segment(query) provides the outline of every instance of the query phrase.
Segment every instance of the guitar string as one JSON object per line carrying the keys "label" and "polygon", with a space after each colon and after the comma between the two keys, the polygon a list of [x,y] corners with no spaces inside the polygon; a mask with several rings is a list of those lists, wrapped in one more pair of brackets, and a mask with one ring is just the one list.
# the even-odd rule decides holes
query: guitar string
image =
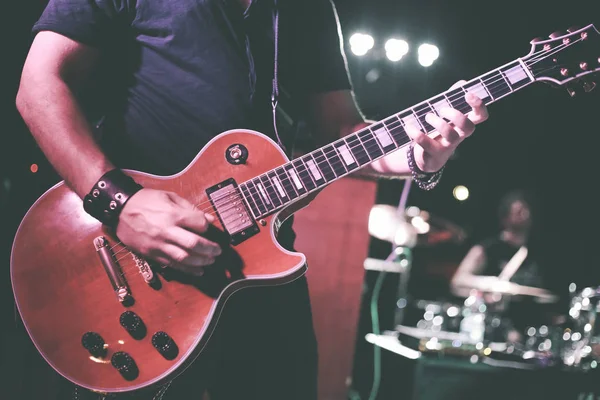
{"label": "guitar string", "polygon": [[[322,164],[322,159],[326,159],[332,169],[332,173],[334,170],[334,166],[342,165],[344,169],[344,174],[348,172],[346,167],[342,163],[341,159],[338,157],[339,161],[335,160],[328,159],[324,152],[321,150],[322,156],[313,157],[318,164]],[[369,139],[363,142],[363,146],[367,152],[367,156],[373,150],[379,148],[384,154],[384,151],[376,140],[374,136],[370,136]],[[397,120],[390,123],[390,128],[388,132],[393,130],[401,126],[402,124],[397,116],[394,116]],[[449,103],[452,101],[456,100],[464,95],[464,89],[453,96],[446,97]],[[486,83],[486,87],[487,85],[492,93],[494,90],[493,84],[505,80],[501,77],[497,79],[491,83]],[[226,194],[216,199],[220,200],[227,197],[232,193],[240,193],[239,188],[224,193]],[[216,214],[216,209],[215,211],[211,204],[211,207],[200,210],[206,213],[211,215]],[[272,202],[274,193],[279,203],[279,197],[282,197],[276,194],[275,189],[271,186],[271,192],[269,195]],[[250,193],[253,197],[259,195],[258,189],[253,192],[251,188],[247,187]],[[228,210],[237,206],[235,203],[232,207],[226,208],[221,210],[220,213],[222,214]],[[127,250],[127,248],[124,244],[124,248],[114,253],[115,256],[122,252]],[[405,146],[409,141],[401,144],[395,151]],[[420,115],[416,112],[417,118],[422,117],[427,113],[432,111],[427,111],[426,113]],[[283,204],[283,200],[279,206],[272,205],[273,209],[277,209]],[[123,242],[120,242],[111,247],[111,251],[112,250]],[[116,260],[119,261],[123,258],[129,256],[126,254]],[[353,149],[360,146],[360,144],[349,148]],[[269,193],[269,188],[264,184],[263,185]],[[202,205],[211,202],[207,201],[198,205]],[[459,109],[463,107],[456,107],[460,111],[467,111]],[[467,109],[470,109],[470,107],[467,103]],[[257,179],[261,182],[259,177],[254,179]],[[481,81],[485,83],[487,81],[483,80]],[[397,124],[396,126],[392,126],[393,124]],[[262,204],[263,208],[266,205]],[[212,207],[212,211],[208,212],[211,209]],[[294,191],[298,194],[296,190]],[[503,83],[506,85],[506,82]],[[398,143],[394,141],[396,144]],[[402,138],[405,139],[406,137]]]}
{"label": "guitar string", "polygon": [[[337,166],[342,165],[345,171],[343,174],[349,173],[349,172],[342,162],[340,157],[336,155],[336,159],[329,159],[325,153],[322,149],[317,149],[323,154],[319,156],[312,156],[312,152],[308,153],[317,161],[317,164],[322,164],[322,159],[325,159],[330,165],[334,174],[333,165]],[[355,146],[347,146],[351,149],[355,149],[357,148],[364,147],[367,151],[367,156],[369,156],[367,149],[372,150],[377,147],[381,147],[376,140],[375,137],[372,136],[364,142],[361,141],[359,137],[355,139],[362,142]],[[560,45],[553,49],[550,54],[540,54],[540,57],[531,61],[526,61],[527,66],[533,65],[542,60],[554,54],[559,51],[563,48],[571,45],[583,39],[578,39],[578,40],[571,42],[567,44]],[[451,105],[451,102],[457,100],[465,94],[464,90],[463,86],[455,89],[451,89],[450,91],[458,90],[459,89],[463,89],[457,93],[453,95],[447,96],[443,94],[445,100]],[[503,76],[501,71],[498,71],[500,78],[497,78],[491,82],[487,82],[487,80],[480,78],[481,82],[485,84],[492,92],[495,87],[491,86],[497,83],[505,80]],[[391,127],[391,131],[399,127],[398,126],[402,125],[399,118],[398,113],[374,124],[373,125],[384,122],[384,121],[393,118],[398,119],[390,124],[401,124],[397,126]],[[213,201],[222,199],[228,196],[232,193],[236,193],[241,194],[239,188],[225,192],[225,194],[220,197],[213,199]],[[417,119],[421,118],[428,113],[432,112],[435,108],[431,107],[429,108],[431,109],[422,114],[415,113],[411,113],[411,115],[416,115]],[[291,180],[286,174],[284,179],[288,180],[289,185],[293,188],[297,195],[301,195],[292,184]],[[211,215],[216,214],[216,210],[212,206],[201,211],[206,211],[211,209],[214,210],[210,212]],[[258,190],[251,191],[253,190],[247,187],[251,195],[259,195]],[[124,244],[123,246],[125,247],[114,254],[117,254],[128,249]],[[232,207],[226,208],[221,211],[222,212],[229,210],[238,204],[234,204]],[[119,242],[110,248],[112,250],[123,242]],[[285,204],[282,200],[282,204],[278,206],[274,206],[274,210]],[[394,150],[397,150],[405,145],[409,142],[404,143]],[[200,206],[207,203],[210,203],[210,201],[206,201],[197,205]],[[460,107],[456,108],[463,112],[470,108],[467,103],[467,109],[463,110],[460,110]],[[510,73],[505,73],[503,74],[509,78],[511,77]],[[518,71],[514,71],[513,74],[522,74],[522,72]],[[271,186],[271,190],[277,196],[275,189]],[[332,145],[341,140],[337,140],[328,145]],[[543,53],[548,50],[541,50],[537,53]],[[260,184],[260,176],[253,179],[258,179]],[[426,105],[431,106],[431,105],[428,100]],[[370,130],[369,126],[366,128],[362,128],[366,130]],[[278,178],[281,179],[281,175],[277,174]],[[426,134],[430,134],[434,132],[430,132]],[[313,179],[313,183],[317,184],[316,183]],[[502,83],[506,85],[506,82]],[[285,169],[281,172],[285,172]],[[493,79],[494,77],[488,79]],[[496,84],[496,88],[498,87]],[[346,142],[343,144],[347,144]]]}
{"label": "guitar string", "polygon": [[[348,146],[350,150],[356,149],[361,147],[364,147],[367,153],[371,150],[375,149],[380,146],[378,144],[375,140],[375,137],[370,137],[364,142],[357,138],[360,144],[353,146]],[[322,155],[313,156],[317,164],[322,164],[324,160],[329,163],[332,168],[335,164],[335,167],[344,166],[345,173],[349,173],[346,168],[341,161],[333,160],[328,159],[323,151]],[[238,188],[228,191],[222,194],[222,196],[220,197],[213,198],[212,201],[218,201],[228,196],[233,193],[241,194]],[[442,94],[447,99],[449,103],[458,99],[463,96],[463,91],[459,91],[459,93],[457,93],[453,96],[446,96]],[[292,183],[289,177],[286,174],[284,180],[288,180],[289,185],[294,190],[296,195],[300,196],[300,195]],[[216,214],[216,211],[212,205],[200,211],[205,212],[212,209],[209,214],[213,215]],[[260,195],[259,191],[258,189],[254,190],[248,187],[249,193],[253,196]],[[497,82],[501,82],[503,79],[500,74],[500,78],[498,78],[494,81],[490,83],[486,83],[487,87]],[[420,118],[431,111],[428,111],[424,114],[412,113],[411,115],[416,114],[416,118]],[[203,202],[196,205],[196,207],[205,205],[212,202],[209,200]],[[380,123],[385,121],[391,118],[399,118],[395,115],[382,120]],[[225,212],[229,210],[236,206],[234,205],[229,208],[225,208],[221,211]],[[537,52],[537,53],[543,56],[545,50],[541,50]],[[402,123],[398,120],[391,123],[393,124]],[[275,190],[272,186],[271,188],[276,195]],[[454,89],[450,89],[453,91],[462,88],[458,88]],[[315,186],[318,186],[315,181],[311,178],[315,184]],[[277,174],[279,179],[281,179],[281,175]],[[397,128],[397,126],[391,128],[392,130]],[[330,144],[331,145],[337,142],[337,140]],[[336,152],[336,158],[339,159],[339,158]],[[260,176],[254,179],[258,178],[260,183]],[[481,81],[485,83],[487,81],[483,80]],[[406,144],[402,144],[401,147]],[[312,152],[308,154],[312,155]],[[370,158],[368,154],[366,156]],[[295,159],[291,162],[296,161]],[[565,45],[560,45],[559,47]],[[363,146],[366,144],[368,146]],[[303,166],[306,168],[306,165]],[[493,88],[490,89],[493,90]]]}
{"label": "guitar string", "polygon": [[[318,164],[323,164],[323,161],[329,162],[332,167],[335,166],[339,167],[340,165],[344,166],[336,152],[332,151],[331,153],[335,154],[335,158],[329,158],[321,148],[320,148],[302,157],[305,157],[311,155]],[[370,151],[380,146],[374,141],[376,137],[371,137],[356,145],[348,145],[349,150],[353,150],[361,147],[361,145],[367,144]],[[487,79],[482,79],[483,83],[490,88],[491,91],[499,86],[493,86],[493,85],[504,80],[501,74],[500,77],[495,76]],[[275,174],[278,179],[288,181],[289,186],[294,189],[295,194],[300,195],[292,183],[292,179],[285,174],[286,170],[281,172],[285,178],[281,178],[282,175],[274,170],[268,171]],[[461,91],[453,95],[445,96],[449,103],[455,101],[464,95],[464,91]],[[416,118],[421,118],[428,113],[433,111],[433,109],[421,114],[412,112],[411,115],[416,115]],[[384,123],[387,120],[394,118],[398,119],[398,113],[374,124]],[[259,189],[254,190],[248,187],[249,194],[255,195],[259,194]],[[508,78],[516,74],[522,74],[518,70],[511,73],[504,73]],[[239,192],[239,190],[235,189],[224,193],[224,197],[228,196],[231,193]],[[344,141],[344,137],[337,140],[324,147],[335,145],[335,143]],[[263,174],[252,179],[253,180],[259,179],[258,183],[262,183],[259,177],[268,177]],[[201,206],[211,201],[206,201],[197,205]],[[402,123],[398,120],[391,123],[392,124]],[[316,152],[320,152],[323,154],[315,155],[312,154]],[[542,50],[536,53],[543,53],[545,50]],[[276,190],[271,186],[274,194]],[[395,126],[390,129],[395,129],[399,126]],[[345,173],[349,172],[344,167]],[[300,158],[292,161],[291,162],[300,160]],[[451,89],[453,91],[461,88]],[[491,79],[496,79],[489,82],[487,82]],[[219,200],[219,198],[215,198],[214,200]],[[559,45],[563,47],[566,45]],[[316,182],[313,181],[317,187]],[[360,139],[356,138],[354,139],[358,140]],[[282,168],[282,166],[276,169]]]}
{"label": "guitar string", "polygon": [[[278,208],[290,200],[285,199],[287,193],[282,186],[274,186],[269,180],[269,176],[265,173],[253,179],[254,180],[258,180],[258,182],[251,182],[254,184],[261,184],[266,191],[268,192],[270,199],[276,198],[278,203],[281,199],[281,205],[271,205],[268,203],[266,207],[262,199],[265,198],[264,191],[260,193],[260,189],[253,189],[247,185],[247,190],[252,196],[251,200],[258,206],[259,205],[255,198],[261,201],[260,206],[269,212],[269,207],[273,210]],[[355,167],[349,170],[345,167],[349,165],[342,163],[342,158],[334,149],[336,141],[324,147],[330,146],[331,150],[326,151],[319,149],[315,151],[321,154],[313,154],[313,152],[304,156],[304,158],[309,155],[316,161],[317,165],[325,165],[329,164],[334,174],[339,174],[335,179],[340,176],[348,173],[358,168]],[[354,138],[360,143],[354,146],[344,142],[345,146],[352,150],[359,148],[363,145],[366,149],[371,150],[376,149],[381,146],[375,141],[375,137],[369,137],[363,143],[359,138]],[[282,170],[278,171],[273,170],[268,172],[273,174],[281,181],[285,184],[283,186],[291,187],[296,195],[301,196],[292,183],[292,179],[286,174],[285,167]],[[491,91],[498,87],[495,83],[504,81],[501,77],[490,83],[486,80],[482,80]],[[391,123],[386,127],[388,132],[390,132],[399,127],[402,123],[398,120]],[[307,169],[303,157],[293,161],[300,161],[305,169]],[[413,113],[412,115],[416,115],[416,118],[421,118],[424,114]],[[451,96],[446,96],[450,101],[454,101],[457,99]],[[340,165],[345,170],[342,172],[336,171],[335,168],[339,170]],[[406,144],[404,142],[394,149],[394,151]],[[236,189],[225,193],[227,195],[236,192]],[[311,180],[315,185],[315,187],[319,186],[311,176]],[[261,177],[267,179],[266,183],[260,180]],[[513,75],[509,73],[504,74],[509,78]],[[512,73],[515,74],[521,74],[520,70]],[[433,112],[433,109],[425,112],[425,113]],[[210,207],[202,211],[210,210],[212,208]],[[390,118],[399,118],[395,115]],[[374,124],[378,124],[385,121],[384,120]],[[454,109],[460,109],[458,106]],[[281,196],[276,195],[279,192]],[[334,154],[334,156],[328,155],[330,154]],[[228,210],[226,207],[224,211]],[[344,139],[340,139],[341,142]],[[396,138],[392,139],[395,141]],[[391,125],[396,124],[396,126]]]}

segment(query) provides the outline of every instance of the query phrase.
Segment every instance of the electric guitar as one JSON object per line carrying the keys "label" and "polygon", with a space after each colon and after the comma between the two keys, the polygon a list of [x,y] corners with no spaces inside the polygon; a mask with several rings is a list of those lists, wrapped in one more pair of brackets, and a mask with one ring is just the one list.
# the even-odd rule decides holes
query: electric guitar
{"label": "electric guitar", "polygon": [[163,384],[174,378],[193,362],[203,362],[202,354],[231,293],[247,287],[284,284],[305,274],[305,255],[285,250],[277,241],[278,228],[292,213],[307,205],[322,188],[390,153],[403,148],[411,142],[404,129],[407,123],[419,124],[430,136],[437,133],[425,120],[426,113],[437,113],[443,107],[451,107],[465,113],[471,110],[464,98],[467,92],[473,92],[488,105],[538,81],[561,85],[581,84],[586,92],[595,87],[588,75],[600,71],[600,33],[593,25],[542,41],[532,41],[529,54],[471,80],[461,87],[449,90],[312,152],[290,161],[273,140],[257,132],[245,130],[226,131],[212,139],[184,170],[173,176],[158,176],[136,171],[125,171],[146,188],[173,191],[217,217],[206,236],[221,245],[223,252],[201,277],[191,277],[170,269],[154,268],[153,264],[131,252],[107,229],[84,211],[81,199],[62,182],[49,189],[28,210],[16,233],[11,254],[11,279],[17,306],[27,331],[39,352],[56,371],[75,384],[97,392],[126,392]]}

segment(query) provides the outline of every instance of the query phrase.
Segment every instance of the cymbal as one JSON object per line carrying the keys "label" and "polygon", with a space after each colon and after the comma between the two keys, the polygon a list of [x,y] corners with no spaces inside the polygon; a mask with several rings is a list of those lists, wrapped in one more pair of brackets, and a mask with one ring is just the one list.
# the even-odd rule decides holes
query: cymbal
{"label": "cymbal", "polygon": [[545,289],[541,288],[520,285],[512,282],[496,280],[497,281],[490,280],[490,285],[488,288],[478,289],[484,293],[517,296],[523,296],[532,297],[541,302],[553,303],[558,301],[558,296]]}
{"label": "cymbal", "polygon": [[399,213],[397,209],[390,205],[384,205],[380,204],[374,206],[371,211],[369,218],[369,233],[376,238],[394,243],[397,245],[408,247],[438,245],[444,243],[461,243],[466,239],[467,235],[464,229],[447,219],[437,216],[413,206]]}
{"label": "cymbal", "polygon": [[449,242],[462,243],[467,237],[466,231],[461,227],[455,223],[449,220],[413,206],[406,209],[404,218],[417,228],[418,234],[417,245],[424,246],[436,245]]}

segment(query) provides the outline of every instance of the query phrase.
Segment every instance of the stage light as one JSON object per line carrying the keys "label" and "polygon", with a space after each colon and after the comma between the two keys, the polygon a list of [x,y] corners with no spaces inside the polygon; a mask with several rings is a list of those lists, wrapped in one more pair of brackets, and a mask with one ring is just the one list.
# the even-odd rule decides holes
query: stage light
{"label": "stage light", "polygon": [[459,201],[465,201],[469,196],[469,192],[468,188],[462,185],[457,185],[453,190],[453,194],[455,198]]}
{"label": "stage light", "polygon": [[418,57],[419,63],[423,66],[427,67],[432,65],[435,60],[439,57],[439,50],[436,46],[429,44],[425,43],[418,47]]}
{"label": "stage light", "polygon": [[366,54],[370,50],[374,47],[374,41],[373,37],[368,34],[356,33],[350,37],[349,41],[351,50],[354,54],[358,56],[362,56]]}
{"label": "stage light", "polygon": [[409,50],[409,46],[407,42],[400,39],[395,39],[393,38],[388,40],[385,44],[385,49],[387,58],[391,61],[395,62],[400,60],[403,56],[407,54]]}
{"label": "stage light", "polygon": [[31,164],[30,169],[31,172],[34,173],[38,172],[38,165],[34,163],[35,164]]}

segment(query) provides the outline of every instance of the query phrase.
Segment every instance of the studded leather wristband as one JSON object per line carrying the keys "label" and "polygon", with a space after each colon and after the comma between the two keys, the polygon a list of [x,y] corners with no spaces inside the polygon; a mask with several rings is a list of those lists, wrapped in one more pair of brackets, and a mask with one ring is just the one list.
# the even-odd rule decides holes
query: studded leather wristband
{"label": "studded leather wristband", "polygon": [[114,229],[117,225],[121,211],[128,200],[143,187],[119,169],[114,169],[104,174],[84,198],[84,210],[104,224]]}

